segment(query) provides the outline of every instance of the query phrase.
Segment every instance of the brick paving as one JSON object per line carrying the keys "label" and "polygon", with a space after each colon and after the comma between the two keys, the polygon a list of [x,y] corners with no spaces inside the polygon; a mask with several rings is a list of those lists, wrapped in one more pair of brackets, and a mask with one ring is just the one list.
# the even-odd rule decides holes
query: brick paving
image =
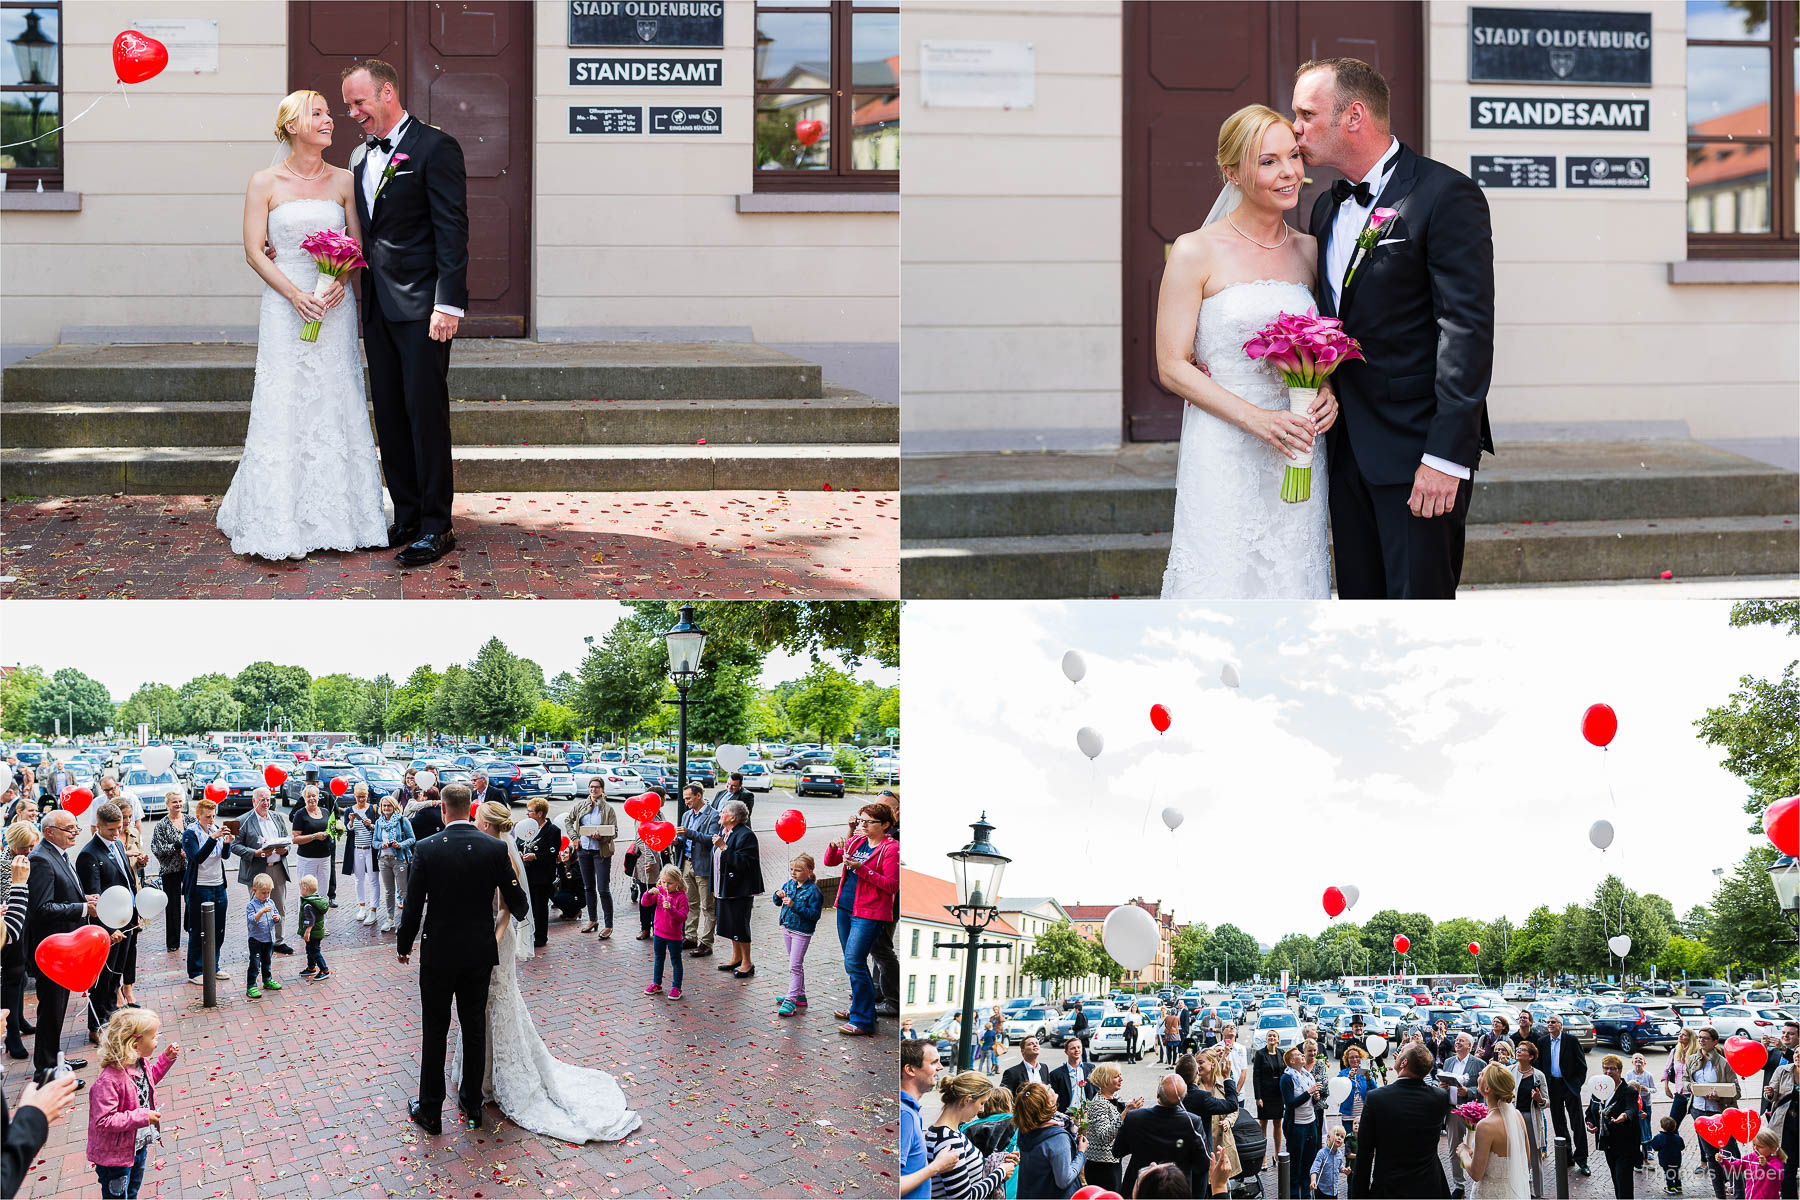
{"label": "brick paving", "polygon": [[759,598],[872,599],[898,596],[899,503],[895,492],[745,490],[664,494],[643,492],[458,494],[453,518],[459,549],[431,568],[401,569],[389,551],[317,552],[296,563],[237,557],[215,525],[218,497],[124,495],[7,501],[0,509],[0,599],[154,598]]}
{"label": "brick paving", "polygon": [[[147,1162],[145,1197],[402,1196],[892,1196],[898,1113],[891,1040],[841,1038],[831,1013],[849,1000],[835,931],[823,920],[807,959],[810,1008],[801,1018],[779,1019],[773,1010],[788,981],[773,904],[758,903],[753,921],[754,977],[742,982],[713,969],[721,958],[690,959],[682,1000],[647,999],[652,943],[638,941],[625,885],[614,872],[615,936],[609,941],[579,934],[580,922],[552,919],[549,947],[521,966],[523,988],[552,1054],[613,1073],[644,1124],[626,1142],[578,1147],[542,1138],[507,1122],[490,1105],[484,1132],[453,1128],[451,1100],[442,1137],[427,1137],[406,1119],[406,1100],[415,1093],[419,1032],[416,967],[397,964],[391,935],[354,923],[355,883],[341,878],[325,947],[333,978],[313,985],[295,978],[304,956],[275,957],[285,989],[251,1003],[242,994],[245,951],[241,910],[228,918],[219,1007],[209,1012],[185,977],[185,952],[165,953],[159,929],[140,946],[138,998],[163,1016],[163,1041],[179,1040],[183,1055],[158,1090],[166,1131]],[[80,1101],[68,1121],[54,1127],[21,1195],[88,1197],[98,1189],[85,1153],[87,1106]],[[761,834],[767,882],[779,880],[789,849]],[[69,1054],[85,1052],[84,1028],[73,1005],[63,1039]],[[15,1102],[27,1079],[28,1064],[12,1063],[6,1095]],[[829,828],[800,845],[819,854]],[[233,883],[229,895],[241,906],[244,890]]]}

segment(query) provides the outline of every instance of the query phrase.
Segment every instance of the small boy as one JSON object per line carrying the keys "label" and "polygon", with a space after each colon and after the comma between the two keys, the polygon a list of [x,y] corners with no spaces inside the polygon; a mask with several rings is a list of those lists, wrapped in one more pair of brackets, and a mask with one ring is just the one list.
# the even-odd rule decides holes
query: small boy
{"label": "small boy", "polygon": [[272,878],[266,874],[257,874],[252,883],[252,898],[247,902],[245,913],[248,932],[249,965],[247,972],[247,999],[258,1000],[262,994],[257,985],[260,970],[261,977],[269,990],[278,992],[283,987],[272,975],[272,950],[273,932],[278,911],[271,898],[273,886]]}
{"label": "small boy", "polygon": [[1328,1132],[1325,1144],[1318,1152],[1311,1166],[1311,1196],[1325,1200],[1336,1200],[1339,1174],[1344,1164],[1343,1147],[1346,1133],[1341,1125],[1333,1125]]}
{"label": "small boy", "polygon": [[321,943],[324,936],[329,903],[327,899],[318,894],[318,882],[315,876],[307,875],[301,879],[301,909],[299,923],[301,936],[306,948],[307,966],[300,974],[301,978],[316,981],[329,978],[329,970],[322,955]]}
{"label": "small boy", "polygon": [[773,903],[781,910],[779,918],[789,963],[790,983],[788,994],[778,1004],[778,1016],[787,1017],[808,1004],[805,991],[804,959],[822,911],[822,896],[814,880],[814,859],[808,854],[801,853],[790,862],[790,879],[773,895]]}
{"label": "small boy", "polygon": [[1656,1152],[1658,1163],[1665,1176],[1665,1194],[1682,1194],[1681,1168],[1685,1146],[1672,1116],[1663,1116],[1660,1121],[1660,1132],[1651,1139],[1651,1148]]}

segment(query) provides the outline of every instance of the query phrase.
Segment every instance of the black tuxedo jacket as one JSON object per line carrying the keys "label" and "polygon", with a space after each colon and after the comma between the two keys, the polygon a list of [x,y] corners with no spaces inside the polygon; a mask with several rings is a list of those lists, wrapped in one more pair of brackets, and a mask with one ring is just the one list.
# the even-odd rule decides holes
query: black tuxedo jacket
{"label": "black tuxedo jacket", "polygon": [[[1026,1063],[1020,1062],[1007,1069],[1002,1076],[1002,1085],[1016,1096],[1018,1089],[1027,1082]],[[1039,1065],[1043,1068],[1042,1073],[1045,1086],[1053,1086],[1050,1081],[1053,1071],[1040,1059]]]}
{"label": "black tuxedo jacket", "polygon": [[[1069,1109],[1073,1096],[1068,1065],[1065,1061],[1049,1073],[1049,1084],[1056,1097],[1058,1111],[1065,1112]],[[1091,1082],[1090,1076],[1094,1065],[1091,1061],[1084,1060],[1082,1064],[1083,1076],[1082,1084],[1084,1103],[1092,1099],[1098,1094],[1098,1090]]]}
{"label": "black tuxedo jacket", "polygon": [[1330,378],[1343,413],[1327,436],[1333,453],[1347,437],[1362,476],[1372,485],[1410,485],[1425,453],[1474,469],[1482,450],[1494,451],[1485,403],[1492,372],[1494,324],[1493,250],[1488,206],[1481,188],[1460,171],[1401,147],[1397,164],[1374,207],[1396,209],[1399,214],[1380,230],[1379,244],[1366,254],[1336,305],[1326,276],[1327,242],[1338,207],[1329,190],[1317,197],[1309,229],[1318,242],[1318,293],[1320,314],[1341,318],[1346,333],[1359,341],[1365,359],[1346,362]]}
{"label": "black tuxedo jacket", "polygon": [[484,834],[472,824],[457,823],[415,844],[397,945],[398,954],[409,955],[415,937],[419,937],[422,969],[460,969],[498,964],[492,903],[496,888],[516,919],[528,914],[528,899],[514,872],[504,840]]}
{"label": "black tuxedo jacket", "polygon": [[[1560,1065],[1563,1073],[1562,1086],[1578,1094],[1584,1085],[1587,1071],[1584,1048],[1575,1034],[1566,1030],[1561,1035]],[[1542,1057],[1536,1065],[1544,1074],[1551,1087],[1555,1089],[1557,1081],[1552,1074],[1551,1038],[1546,1035],[1539,1047]]]}
{"label": "black tuxedo jacket", "polygon": [[61,851],[45,839],[30,855],[29,901],[24,930],[25,947],[28,961],[34,962],[38,945],[46,936],[73,931],[84,923],[87,915],[85,900],[87,893],[82,890],[76,871]]}
{"label": "black tuxedo jacket", "polygon": [[1141,1169],[1159,1163],[1172,1163],[1184,1172],[1191,1186],[1197,1175],[1203,1182],[1206,1177],[1207,1153],[1204,1133],[1198,1119],[1184,1108],[1157,1105],[1125,1113],[1114,1143],[1114,1156],[1121,1161],[1129,1159],[1120,1190],[1123,1195],[1131,1195]]}
{"label": "black tuxedo jacket", "polygon": [[361,225],[363,253],[370,267],[365,273],[364,312],[378,304],[389,322],[425,320],[439,303],[467,310],[468,227],[464,157],[456,139],[409,114],[394,153],[409,155],[381,189],[371,212],[363,184],[365,148],[353,153],[350,164]]}
{"label": "black tuxedo jacket", "polygon": [[[125,886],[135,895],[137,889],[134,877],[119,865],[118,859],[108,843],[95,836],[77,854],[75,866],[76,877],[84,895],[101,895],[111,886]],[[89,923],[99,923],[97,919]]]}
{"label": "black tuxedo jacket", "polygon": [[1449,1196],[1449,1189],[1436,1148],[1450,1105],[1447,1093],[1419,1079],[1404,1078],[1367,1094],[1358,1131],[1358,1150],[1349,1190],[1350,1197],[1436,1198]]}

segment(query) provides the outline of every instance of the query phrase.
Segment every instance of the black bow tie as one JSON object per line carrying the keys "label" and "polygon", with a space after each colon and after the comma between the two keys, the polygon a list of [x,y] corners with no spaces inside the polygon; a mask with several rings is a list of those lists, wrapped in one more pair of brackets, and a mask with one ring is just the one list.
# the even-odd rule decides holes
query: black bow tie
{"label": "black bow tie", "polygon": [[370,136],[366,140],[366,146],[371,152],[378,147],[385,153],[392,153],[393,145],[389,139],[380,137]]}
{"label": "black bow tie", "polygon": [[1367,180],[1353,185],[1346,180],[1340,179],[1333,184],[1332,193],[1334,203],[1340,205],[1353,194],[1359,205],[1367,206],[1374,200],[1373,194]]}

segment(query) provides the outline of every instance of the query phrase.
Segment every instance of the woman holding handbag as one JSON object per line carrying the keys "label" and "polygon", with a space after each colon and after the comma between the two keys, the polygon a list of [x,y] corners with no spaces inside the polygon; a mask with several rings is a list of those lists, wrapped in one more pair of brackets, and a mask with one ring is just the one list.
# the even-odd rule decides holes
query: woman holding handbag
{"label": "woman holding handbag", "polygon": [[157,861],[163,891],[169,900],[165,909],[166,927],[166,950],[172,953],[181,948],[181,891],[186,869],[186,859],[181,840],[186,828],[183,794],[178,790],[171,790],[165,795],[166,809],[164,818],[156,823],[152,836],[151,849]]}

